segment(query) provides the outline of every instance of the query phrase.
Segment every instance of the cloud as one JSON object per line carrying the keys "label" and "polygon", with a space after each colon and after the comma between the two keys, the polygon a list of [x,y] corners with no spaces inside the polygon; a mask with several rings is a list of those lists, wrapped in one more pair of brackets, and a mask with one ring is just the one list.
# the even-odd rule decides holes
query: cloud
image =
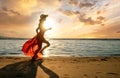
{"label": "cloud", "polygon": [[51,0],[53,1],[49,0],[37,0],[37,5],[33,8],[36,10],[41,10],[45,13],[50,13],[54,12],[58,9],[61,4],[58,0]]}
{"label": "cloud", "polygon": [[[53,13],[57,12],[55,11],[57,7],[58,8],[60,4],[58,2],[60,1],[56,0],[51,0],[53,1],[49,0],[14,0],[16,1],[12,0],[0,0],[0,29],[1,27],[0,31],[1,31],[0,35],[13,36],[15,36],[11,31],[8,31],[11,29],[16,32],[17,31],[21,31],[16,33],[18,35],[15,35],[18,36],[22,37],[21,35],[23,35],[23,37],[25,36],[29,37],[28,36],[30,37],[32,33],[31,31],[35,32],[34,31],[33,29],[37,26],[39,18],[39,17],[42,13],[46,13],[50,15],[51,14],[56,15]],[[30,34],[29,34],[26,32],[31,32]],[[6,34],[3,34],[4,33]]]}
{"label": "cloud", "polygon": [[101,12],[102,11],[97,11],[96,14],[100,14]]}
{"label": "cloud", "polygon": [[37,3],[37,0],[15,0],[17,1],[11,0],[2,0],[2,7],[4,7],[8,9],[9,10],[17,12],[23,15],[26,15],[31,14],[33,7],[35,7]]}
{"label": "cloud", "polygon": [[6,13],[2,12],[0,14],[0,25],[17,25],[15,26],[27,24],[33,21],[32,17],[33,18],[32,14],[31,16],[25,16],[21,15],[17,16],[19,15],[11,16]]}
{"label": "cloud", "polygon": [[68,16],[71,16],[75,14],[73,11],[67,10],[59,9],[59,11]]}
{"label": "cloud", "polygon": [[120,30],[119,30],[115,33],[120,33]]}
{"label": "cloud", "polygon": [[51,9],[50,10],[54,8],[55,9],[57,5],[58,7],[57,2],[59,1],[53,0],[55,1],[41,0],[15,0],[17,1],[11,0],[1,0],[0,4],[3,4],[1,5],[0,6],[0,25],[5,25],[12,24],[18,26],[18,25],[31,24],[36,20],[33,20],[40,17],[38,16],[42,13],[47,13],[47,10]]}
{"label": "cloud", "polygon": [[97,19],[99,21],[105,20],[105,17],[101,16],[98,16]]}
{"label": "cloud", "polygon": [[9,15],[9,13],[13,15],[15,14],[16,15],[20,15],[20,13],[13,10],[11,10],[5,7],[2,7],[3,12],[8,13]]}
{"label": "cloud", "polygon": [[[102,0],[101,2],[98,0],[65,0],[67,1],[61,0],[63,6],[60,7],[59,11],[65,15],[68,16],[73,16],[73,15],[77,17],[78,18],[80,22],[84,23],[86,25],[94,25],[99,24],[104,25],[103,22],[104,22],[106,17],[101,15],[101,11],[103,11],[101,9],[98,11],[97,12],[96,15],[91,14],[94,12],[96,12],[96,11],[90,9],[93,8],[93,5],[95,10],[96,3],[97,4],[106,6],[102,3]],[[65,8],[63,8],[64,5]]]}
{"label": "cloud", "polygon": [[63,19],[58,19],[58,23],[62,23]]}
{"label": "cloud", "polygon": [[37,11],[41,11],[39,10],[44,11],[46,12],[47,10],[50,11],[48,10],[53,10],[57,8],[59,5],[58,1],[59,2],[60,1],[54,0],[50,1],[52,0],[15,0],[17,1],[11,0],[2,0],[1,2],[2,6],[1,4],[0,8],[3,7],[7,8],[7,10],[11,10],[11,11],[19,13],[22,15],[30,15],[34,12]]}
{"label": "cloud", "polygon": [[86,17],[86,14],[82,14],[82,16],[80,13],[79,18],[80,22],[82,22],[86,25],[90,25],[99,24],[104,24],[102,23],[105,18],[106,17],[100,16],[98,16],[95,21],[94,19],[93,21],[92,17]]}
{"label": "cloud", "polygon": [[[87,32],[82,34],[78,34],[79,37],[85,37],[89,38],[87,37],[98,38],[120,38],[120,32],[119,27],[120,29],[119,25],[120,27],[120,23],[116,23],[118,24],[110,24],[112,25],[108,24],[110,25],[105,25],[104,27],[102,26],[99,28],[92,30],[92,32]],[[90,28],[89,30],[90,30],[94,28]],[[88,27],[87,26],[87,28],[88,28]],[[85,31],[86,31],[86,30],[85,29]]]}
{"label": "cloud", "polygon": [[1,0],[1,4],[2,4],[0,7],[0,25],[17,25],[15,26],[27,24],[33,21],[33,17],[36,15],[32,15],[36,13],[37,12],[33,11],[33,7],[35,7],[37,3],[36,1],[38,0],[15,0],[17,1],[11,0]]}
{"label": "cloud", "polygon": [[68,4],[72,5],[76,5],[75,6],[80,4],[80,1],[76,0],[69,0],[68,3]]}
{"label": "cloud", "polygon": [[96,23],[91,17],[85,18],[85,14],[81,15],[79,17],[80,22],[82,22],[86,25],[94,25]]}
{"label": "cloud", "polygon": [[58,10],[67,16],[71,16],[76,15],[80,22],[82,22],[86,25],[92,25],[99,24],[103,25],[104,20],[105,22],[105,17],[101,16],[99,16],[95,15],[97,16],[96,19],[92,19],[92,17],[90,16],[87,17],[87,14],[79,12],[80,11],[76,11],[66,10],[60,9]]}
{"label": "cloud", "polygon": [[98,1],[96,0],[84,0],[80,2],[79,6],[80,8],[87,7],[91,7],[95,5]]}
{"label": "cloud", "polygon": [[106,5],[105,3],[105,6],[109,6],[110,4],[111,3],[107,3]]}
{"label": "cloud", "polygon": [[[117,28],[116,29],[115,27],[115,31],[111,29],[114,29],[115,24],[109,28],[109,25],[107,29],[105,24],[109,24],[119,20],[119,19],[115,19],[116,16],[118,18],[119,14],[119,2],[116,0],[117,1],[109,0],[14,0],[1,0],[0,3],[0,27],[2,27],[0,30],[6,30],[6,28],[10,29],[10,28],[14,30],[8,31],[7,30],[6,36],[8,32],[9,33],[12,33],[10,35],[14,34],[17,30],[15,28],[15,27],[19,29],[20,28],[21,28],[20,32],[17,32],[19,35],[22,31],[23,33],[24,36],[24,31],[26,31],[26,35],[28,34],[27,32],[29,32],[33,31],[34,33],[33,28],[32,30],[33,25],[37,26],[39,17],[40,14],[45,13],[49,15],[49,17],[55,20],[57,26],[56,29],[58,28],[58,32],[57,33],[62,31],[67,33],[70,34],[70,33],[69,31],[72,33],[75,32],[70,30],[76,29],[75,31],[77,31],[76,34],[77,36],[77,33],[82,33],[78,30],[82,28],[83,31],[87,33],[89,32],[91,32],[100,27],[101,27],[101,30],[98,30],[94,33],[93,34],[103,35],[105,33],[105,35],[110,35],[108,32],[112,31],[113,34],[113,31],[118,35],[120,30],[116,30]],[[64,29],[68,27],[70,29],[68,30],[66,30]],[[15,31],[13,33],[10,31]],[[32,26],[28,28],[28,26]],[[100,33],[100,32],[104,32],[104,33]],[[23,28],[23,32],[22,29],[22,27]],[[4,32],[5,31],[1,32],[4,33]],[[63,36],[65,35],[63,34],[62,34]],[[114,12],[112,11],[115,10]],[[108,19],[110,20],[105,20]],[[73,35],[75,35],[74,33]],[[100,26],[101,25],[103,26]],[[66,31],[63,31],[64,30]],[[86,31],[87,29],[87,32]]]}
{"label": "cloud", "polygon": [[119,32],[120,32],[119,28],[120,29],[119,25],[120,27],[120,24],[118,23],[116,24],[114,24],[106,26],[103,27],[98,29],[97,31],[96,29],[96,32],[90,34],[95,35],[97,36],[95,37],[100,37],[109,38],[107,37],[111,38],[118,37],[119,39],[120,35]]}
{"label": "cloud", "polygon": [[[77,7],[81,8],[88,7],[86,8],[94,6],[98,1],[96,0],[67,0],[68,4],[72,6],[74,5],[75,6],[79,6]],[[61,1],[62,1],[63,0],[61,0]]]}
{"label": "cloud", "polygon": [[95,5],[98,1],[96,0],[58,0],[63,3],[63,5],[67,3],[68,4],[72,6],[78,6],[80,8],[87,7],[91,7]]}

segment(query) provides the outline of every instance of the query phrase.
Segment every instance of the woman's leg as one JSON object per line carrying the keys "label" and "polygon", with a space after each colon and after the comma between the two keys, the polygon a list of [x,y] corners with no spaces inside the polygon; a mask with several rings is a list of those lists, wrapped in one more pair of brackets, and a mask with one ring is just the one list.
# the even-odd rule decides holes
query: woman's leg
{"label": "woman's leg", "polygon": [[45,45],[47,46],[45,46],[40,50],[40,54],[41,52],[43,55],[43,50],[50,46],[50,43],[46,40],[42,41],[47,44]]}
{"label": "woman's leg", "polygon": [[32,60],[35,60],[37,57],[37,53],[40,52],[40,51],[42,47],[42,43],[39,43],[38,46],[38,48],[35,52],[33,58],[32,56]]}

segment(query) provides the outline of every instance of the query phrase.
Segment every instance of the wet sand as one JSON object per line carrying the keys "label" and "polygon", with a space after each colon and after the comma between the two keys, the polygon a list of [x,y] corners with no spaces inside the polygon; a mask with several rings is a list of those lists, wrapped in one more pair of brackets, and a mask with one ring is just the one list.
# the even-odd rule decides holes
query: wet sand
{"label": "wet sand", "polygon": [[0,78],[120,78],[120,57],[45,57],[44,60],[38,60],[34,62],[31,62],[29,57],[0,57]]}

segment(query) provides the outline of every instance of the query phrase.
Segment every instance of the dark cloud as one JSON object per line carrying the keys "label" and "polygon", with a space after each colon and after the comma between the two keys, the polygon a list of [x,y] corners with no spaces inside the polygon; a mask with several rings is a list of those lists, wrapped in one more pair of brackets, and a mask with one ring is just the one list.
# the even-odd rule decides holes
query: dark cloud
{"label": "dark cloud", "polygon": [[63,0],[57,0],[60,2],[65,1]]}
{"label": "dark cloud", "polygon": [[81,13],[78,11],[73,12],[74,14],[79,15]]}
{"label": "dark cloud", "polygon": [[105,20],[105,17],[101,16],[98,16],[97,19],[98,21],[102,21]]}
{"label": "dark cloud", "polygon": [[97,0],[59,0],[57,1],[62,2],[62,5],[66,3],[72,6],[73,5],[80,8],[87,7],[87,8],[90,7],[94,6],[97,2],[100,2]]}
{"label": "dark cloud", "polygon": [[110,4],[111,3],[107,3],[106,5],[105,3],[105,6],[109,6]]}
{"label": "dark cloud", "polygon": [[79,6],[80,8],[87,7],[91,7],[95,5],[98,1],[96,0],[84,0],[80,2]]}
{"label": "dark cloud", "polygon": [[[75,5],[81,8],[86,7],[90,7],[95,5],[98,1],[96,0],[68,0],[68,4],[73,5]],[[61,0],[61,1],[62,1],[63,0]]]}
{"label": "dark cloud", "polygon": [[78,5],[79,3],[79,1],[75,0],[69,0],[68,3],[68,4],[73,5]]}
{"label": "dark cloud", "polygon": [[16,25],[14,26],[22,25],[20,26],[27,24],[28,24],[33,21],[32,17],[33,19],[33,15],[31,14],[27,15],[26,13],[26,15],[22,13],[25,13],[24,9],[23,11],[19,9],[21,9],[20,5],[21,7],[22,2],[21,1],[23,0],[18,1],[20,0],[15,1],[11,0],[1,0],[1,4],[4,4],[0,6],[0,25],[5,25],[3,26],[8,25]]}
{"label": "dark cloud", "polygon": [[116,32],[116,33],[120,33],[120,30]]}
{"label": "dark cloud", "polygon": [[5,8],[7,7],[2,7],[2,9],[4,12],[8,12],[16,15],[20,15],[20,13],[11,9]]}
{"label": "dark cloud", "polygon": [[66,15],[66,16],[79,15],[81,13],[78,11],[66,10],[60,8],[60,9],[57,10],[59,11]]}
{"label": "dark cloud", "polygon": [[81,8],[84,7],[90,7],[94,5],[95,4],[89,3],[80,3],[79,7]]}
{"label": "dark cloud", "polygon": [[102,21],[106,18],[101,16],[97,17],[97,19],[95,20],[93,20],[92,17],[86,17],[86,14],[81,14],[83,15],[80,14],[79,18],[80,22],[82,22],[86,25],[90,25],[99,24],[103,25]]}
{"label": "dark cloud", "polygon": [[101,26],[105,26],[105,24],[101,24]]}
{"label": "dark cloud", "polygon": [[4,12],[0,12],[0,25],[17,25],[15,26],[20,25],[28,24],[34,21],[33,20],[34,15],[27,16],[21,15],[17,15],[11,16],[8,14]]}
{"label": "dark cloud", "polygon": [[68,16],[70,16],[74,14],[73,11],[67,10],[59,9],[59,11]]}
{"label": "dark cloud", "polygon": [[95,23],[95,22],[91,17],[85,18],[85,14],[80,15],[82,14],[80,14],[79,18],[80,22],[82,22],[87,25],[94,25]]}
{"label": "dark cloud", "polygon": [[102,11],[97,11],[96,14],[100,14],[101,12]]}

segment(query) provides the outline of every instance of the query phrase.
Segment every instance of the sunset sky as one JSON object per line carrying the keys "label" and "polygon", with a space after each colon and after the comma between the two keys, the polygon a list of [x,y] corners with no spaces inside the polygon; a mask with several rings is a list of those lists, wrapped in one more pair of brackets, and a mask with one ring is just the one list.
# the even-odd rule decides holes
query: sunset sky
{"label": "sunset sky", "polygon": [[47,25],[51,25],[52,29],[53,30],[49,30],[46,34],[49,38],[120,38],[120,0],[0,0],[0,37],[14,37],[25,38],[29,38],[33,37],[36,33],[36,31],[35,31],[38,25],[40,16],[42,14],[48,14],[48,18],[45,20],[49,22],[47,22]]}

